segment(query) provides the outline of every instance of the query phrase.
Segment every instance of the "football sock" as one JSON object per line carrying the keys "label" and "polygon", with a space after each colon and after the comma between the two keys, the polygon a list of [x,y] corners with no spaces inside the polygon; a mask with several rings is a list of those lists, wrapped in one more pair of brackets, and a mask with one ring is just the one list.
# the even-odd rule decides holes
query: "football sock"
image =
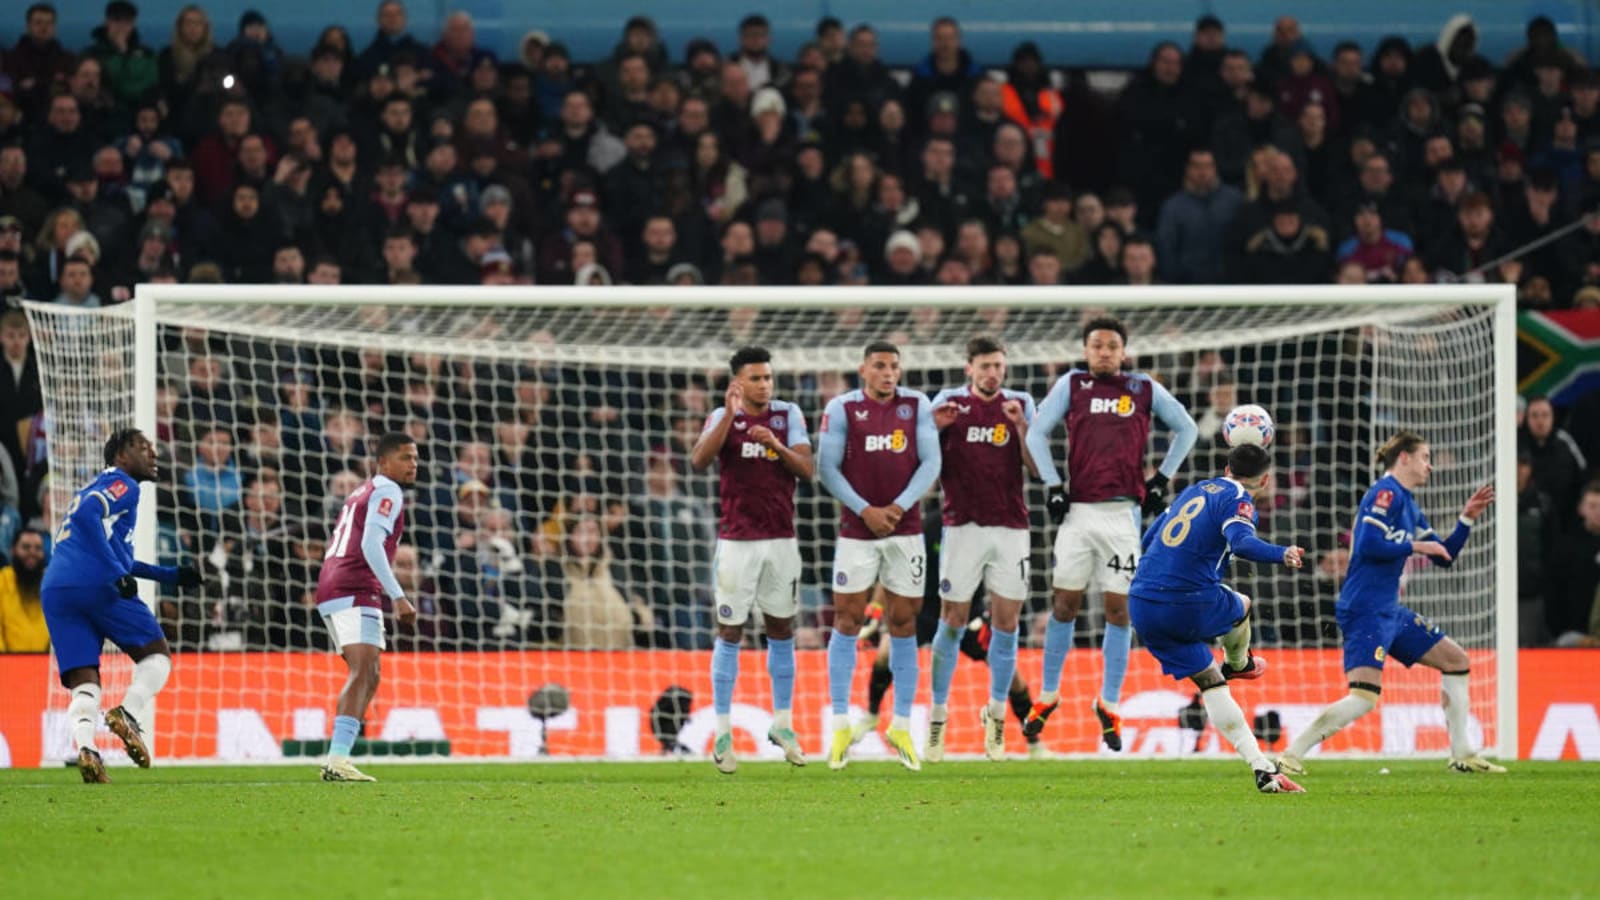
{"label": "football sock", "polygon": [[1046,629],[1043,656],[1043,667],[1040,702],[1047,704],[1055,702],[1058,696],[1060,682],[1065,659],[1072,646],[1076,620],[1062,622],[1051,616]]}
{"label": "football sock", "polygon": [[767,649],[767,665],[772,690],[775,727],[789,729],[795,674],[794,639],[768,639]]}
{"label": "football sock", "polygon": [[1312,748],[1376,707],[1376,697],[1365,691],[1354,691],[1325,708],[1307,728],[1290,743],[1287,753],[1302,759]]}
{"label": "football sock", "polygon": [[872,716],[878,716],[881,710],[882,702],[892,682],[892,677],[886,657],[877,657],[874,661],[869,680],[868,711]]}
{"label": "football sock", "polygon": [[931,678],[933,703],[937,707],[946,705],[950,691],[957,662],[962,629],[952,626],[946,622],[940,621],[932,642],[931,659]]}
{"label": "football sock", "polygon": [[1101,695],[1104,707],[1113,712],[1116,711],[1126,674],[1131,644],[1131,626],[1106,623],[1102,644],[1103,654],[1103,681]]}
{"label": "football sock", "polygon": [[897,720],[908,719],[916,694],[919,671],[916,637],[912,636],[890,638],[889,662],[894,685],[893,714]]}
{"label": "football sock", "polygon": [[1248,667],[1250,663],[1249,649],[1251,637],[1251,626],[1248,616],[1221,637],[1225,661],[1229,667],[1237,671]]}
{"label": "football sock", "polygon": [[68,709],[74,743],[78,750],[95,748],[95,734],[98,723],[102,690],[99,684],[85,683],[73,687]]}
{"label": "football sock", "polygon": [[1253,769],[1261,771],[1276,771],[1274,767],[1261,752],[1257,741],[1244,717],[1244,713],[1232,697],[1227,684],[1202,691],[1203,702],[1209,719],[1223,736]]}
{"label": "football sock", "polygon": [[1472,756],[1474,752],[1469,740],[1468,727],[1470,704],[1467,672],[1442,674],[1442,704],[1444,708],[1450,744],[1451,758],[1460,759]]}
{"label": "football sock", "polygon": [[154,697],[164,686],[171,672],[172,664],[170,656],[163,654],[152,654],[135,664],[130,683],[124,695],[122,704],[134,717],[141,729],[148,737],[152,726]]}
{"label": "football sock", "polygon": [[1018,638],[1018,633],[1014,630],[1009,632],[994,628],[991,633],[988,661],[990,672],[989,698],[992,704],[991,715],[1003,715],[1003,707],[999,705],[1007,698],[1015,674]]}
{"label": "football sock", "polygon": [[360,720],[354,717],[340,715],[335,718],[332,738],[330,743],[328,763],[348,761],[352,748],[360,729]]}
{"label": "football sock", "polygon": [[718,735],[728,733],[734,687],[738,672],[738,645],[718,637],[715,641],[711,662],[711,674],[713,689],[713,703],[718,723]]}
{"label": "football sock", "polygon": [[846,635],[835,628],[832,632],[828,645],[827,655],[831,709],[835,717],[848,715],[849,698],[856,660],[857,636]]}

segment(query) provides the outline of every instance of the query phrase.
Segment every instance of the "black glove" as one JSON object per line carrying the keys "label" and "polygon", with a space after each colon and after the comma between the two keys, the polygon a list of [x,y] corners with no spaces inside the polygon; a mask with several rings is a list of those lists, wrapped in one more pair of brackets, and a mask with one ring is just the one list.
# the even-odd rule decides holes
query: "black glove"
{"label": "black glove", "polygon": [[138,591],[138,586],[137,581],[133,575],[129,574],[123,576],[116,580],[115,585],[121,598],[130,599],[137,597]]}
{"label": "black glove", "polygon": [[1145,487],[1145,496],[1142,506],[1143,513],[1151,515],[1158,515],[1166,509],[1167,505],[1166,489],[1170,480],[1163,474],[1158,472],[1147,480]]}
{"label": "black glove", "polygon": [[177,570],[177,586],[181,588],[193,588],[201,586],[204,581],[203,574],[194,566],[180,566]]}
{"label": "black glove", "polygon": [[1047,497],[1047,510],[1052,521],[1058,525],[1062,523],[1067,515],[1070,507],[1070,500],[1066,489],[1062,486],[1058,486],[1049,490]]}

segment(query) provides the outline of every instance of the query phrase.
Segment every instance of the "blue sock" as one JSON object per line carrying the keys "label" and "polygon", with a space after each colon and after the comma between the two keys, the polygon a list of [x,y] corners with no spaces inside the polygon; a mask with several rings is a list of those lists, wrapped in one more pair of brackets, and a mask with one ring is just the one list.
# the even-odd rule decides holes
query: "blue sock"
{"label": "blue sock", "polygon": [[[942,705],[947,703],[959,655],[960,637],[961,630],[941,621],[936,631],[932,644],[931,675],[933,704]],[[898,698],[898,686],[896,693]]]}
{"label": "blue sock", "polygon": [[1118,703],[1125,678],[1131,644],[1131,628],[1126,625],[1118,625],[1107,623],[1102,645],[1104,666],[1103,684],[1101,693],[1104,700],[1111,703]]}
{"label": "blue sock", "polygon": [[739,646],[719,637],[715,640],[711,663],[714,711],[720,715],[730,715],[735,683],[737,678]]}
{"label": "blue sock", "polygon": [[360,729],[360,720],[354,717],[340,715],[335,718],[334,727],[329,749],[330,758],[344,759],[350,756],[352,748]]}
{"label": "blue sock", "polygon": [[916,639],[913,635],[906,637],[891,637],[889,659],[893,682],[893,714],[897,717],[909,717],[915,696],[919,677],[919,664]]}
{"label": "blue sock", "polygon": [[827,655],[831,706],[834,715],[847,715],[854,671],[856,666],[857,644],[858,637],[845,635],[835,628],[832,632],[828,645]]}
{"label": "blue sock", "polygon": [[1041,690],[1045,692],[1058,692],[1065,659],[1072,646],[1076,621],[1060,622],[1052,616],[1048,621],[1043,656],[1043,668]]}
{"label": "blue sock", "polygon": [[1015,672],[1018,641],[1018,631],[1007,632],[992,628],[988,657],[990,672],[990,699],[995,702],[1003,702],[1007,701]]}
{"label": "blue sock", "polygon": [[767,667],[771,682],[774,712],[791,710],[795,673],[794,639],[776,639],[768,638],[767,657]]}

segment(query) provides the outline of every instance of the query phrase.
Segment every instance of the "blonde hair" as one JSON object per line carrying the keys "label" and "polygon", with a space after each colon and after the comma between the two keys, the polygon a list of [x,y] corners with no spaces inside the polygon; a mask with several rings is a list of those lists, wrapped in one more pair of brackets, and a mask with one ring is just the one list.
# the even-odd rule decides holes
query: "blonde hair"
{"label": "blonde hair", "polygon": [[[182,8],[174,21],[170,50],[176,80],[180,83],[187,83],[194,75],[201,60],[216,49],[209,17],[203,8],[193,3]],[[185,44],[182,37],[182,22],[184,17],[192,13],[198,13],[205,25],[205,35],[199,43],[193,45]]]}
{"label": "blonde hair", "polygon": [[1383,469],[1391,468],[1397,461],[1399,456],[1404,453],[1413,453],[1426,443],[1425,439],[1417,433],[1404,430],[1396,433],[1381,445],[1376,454],[1376,462]]}

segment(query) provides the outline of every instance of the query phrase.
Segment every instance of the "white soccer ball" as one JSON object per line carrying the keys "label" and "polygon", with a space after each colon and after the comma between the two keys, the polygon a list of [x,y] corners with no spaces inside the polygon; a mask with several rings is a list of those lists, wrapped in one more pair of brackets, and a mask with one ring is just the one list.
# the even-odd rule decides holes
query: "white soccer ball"
{"label": "white soccer ball", "polygon": [[1260,405],[1248,404],[1233,409],[1224,420],[1223,429],[1224,440],[1229,447],[1244,445],[1252,445],[1264,448],[1270,446],[1274,436],[1274,424],[1268,412]]}

